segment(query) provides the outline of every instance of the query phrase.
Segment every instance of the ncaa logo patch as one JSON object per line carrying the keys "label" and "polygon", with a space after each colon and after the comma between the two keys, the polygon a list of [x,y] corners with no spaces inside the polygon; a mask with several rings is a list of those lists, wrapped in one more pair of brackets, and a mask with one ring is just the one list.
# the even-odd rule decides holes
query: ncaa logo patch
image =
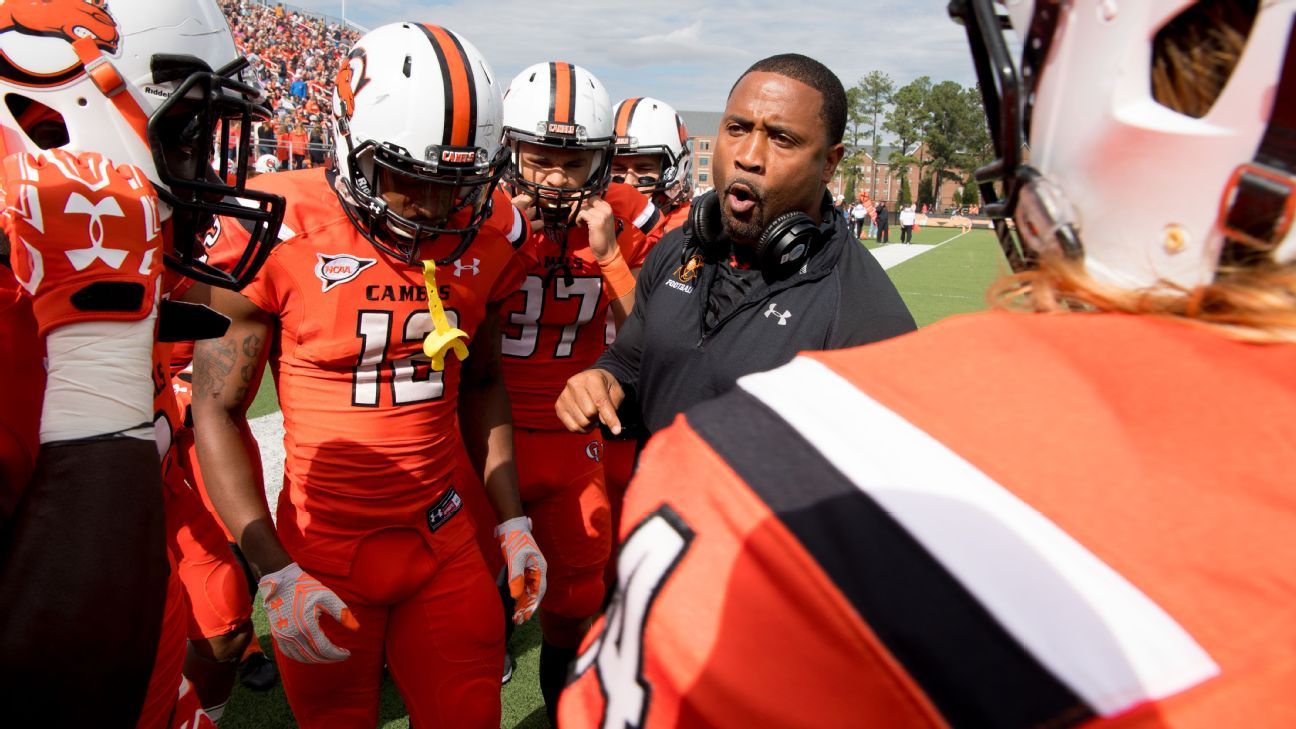
{"label": "ncaa logo patch", "polygon": [[376,264],[376,259],[365,259],[346,254],[327,254],[317,253],[317,264],[314,270],[315,274],[322,282],[322,291],[326,292],[338,285],[356,279],[362,271]]}
{"label": "ncaa logo patch", "polygon": [[601,462],[602,443],[598,440],[594,440],[587,444],[585,451],[587,457],[596,462]]}

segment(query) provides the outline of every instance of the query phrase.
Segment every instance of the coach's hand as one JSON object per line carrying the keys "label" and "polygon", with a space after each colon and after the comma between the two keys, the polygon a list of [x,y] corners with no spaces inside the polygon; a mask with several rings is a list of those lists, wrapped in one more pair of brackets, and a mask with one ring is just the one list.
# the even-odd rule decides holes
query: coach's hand
{"label": "coach's hand", "polygon": [[531,520],[527,517],[515,517],[498,525],[495,530],[508,570],[508,580],[510,593],[515,602],[515,612],[512,617],[514,624],[520,625],[528,620],[538,608],[547,588],[547,563],[538,548],[531,531]]}
{"label": "coach's hand", "polygon": [[616,410],[625,397],[624,390],[612,374],[603,369],[591,368],[578,373],[569,379],[555,406],[557,417],[570,432],[588,433],[599,420],[614,434],[620,434],[621,426]]}
{"label": "coach's hand", "polygon": [[324,633],[319,624],[319,613],[327,613],[343,626],[352,631],[358,629],[359,625],[344,602],[334,593],[302,569],[294,562],[279,570],[261,577],[259,585],[268,621],[278,652],[296,661],[311,664],[340,662],[350,656],[350,652],[334,645]]}

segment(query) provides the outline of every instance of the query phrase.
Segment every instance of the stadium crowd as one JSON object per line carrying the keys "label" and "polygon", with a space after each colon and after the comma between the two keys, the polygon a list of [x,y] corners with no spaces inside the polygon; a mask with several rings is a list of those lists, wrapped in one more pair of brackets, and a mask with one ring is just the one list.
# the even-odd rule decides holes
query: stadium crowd
{"label": "stadium crowd", "polygon": [[256,0],[220,0],[220,5],[230,24],[237,47],[248,60],[268,94],[275,116],[273,121],[255,125],[254,136],[257,140],[256,157],[271,155],[277,159],[279,169],[298,169],[323,165],[332,146],[327,121],[333,86],[333,75],[350,47],[360,37],[357,32],[332,20]]}

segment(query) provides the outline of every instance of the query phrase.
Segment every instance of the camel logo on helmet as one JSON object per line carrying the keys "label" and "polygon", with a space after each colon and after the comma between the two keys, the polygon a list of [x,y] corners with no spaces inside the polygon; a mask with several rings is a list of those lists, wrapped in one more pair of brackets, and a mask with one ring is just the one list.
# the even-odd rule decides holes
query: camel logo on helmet
{"label": "camel logo on helmet", "polygon": [[337,96],[341,103],[341,108],[334,111],[340,116],[350,118],[355,112],[355,97],[370,81],[367,75],[367,57],[364,48],[358,47],[352,50],[344,62],[336,77],[336,90]]}
{"label": "camel logo on helmet", "polygon": [[70,44],[87,37],[103,52],[114,55],[118,52],[121,36],[117,23],[109,12],[106,0],[10,0],[0,5],[0,78],[19,85],[39,88],[59,86],[79,78],[87,72],[75,53],[52,50],[48,39],[61,40]]}

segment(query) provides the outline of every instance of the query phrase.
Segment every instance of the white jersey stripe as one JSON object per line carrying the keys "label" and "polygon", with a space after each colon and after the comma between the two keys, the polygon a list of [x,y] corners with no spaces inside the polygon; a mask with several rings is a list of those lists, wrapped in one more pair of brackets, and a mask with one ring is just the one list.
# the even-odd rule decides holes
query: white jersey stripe
{"label": "white jersey stripe", "polygon": [[513,223],[507,237],[510,243],[516,246],[522,238],[524,231],[524,226],[526,222],[520,212],[515,206],[511,206],[513,211]]}
{"label": "white jersey stripe", "polygon": [[739,379],[739,385],[767,405],[803,435],[822,455],[895,519],[937,559],[1027,651],[1100,714],[1108,717],[1142,702],[1172,696],[1219,674],[1219,667],[1198,643],[1161,607],[1050,520],[922,430],[863,393],[823,364],[800,356],[780,369]]}
{"label": "white jersey stripe", "polygon": [[648,222],[657,211],[656,207],[650,200],[645,207],[633,222],[634,227],[642,229],[644,225]]}
{"label": "white jersey stripe", "polygon": [[[285,241],[297,235],[287,224],[281,222],[277,237],[281,241]],[[252,209],[259,209],[259,205],[256,201],[248,199],[235,197],[235,200],[242,206]]]}

